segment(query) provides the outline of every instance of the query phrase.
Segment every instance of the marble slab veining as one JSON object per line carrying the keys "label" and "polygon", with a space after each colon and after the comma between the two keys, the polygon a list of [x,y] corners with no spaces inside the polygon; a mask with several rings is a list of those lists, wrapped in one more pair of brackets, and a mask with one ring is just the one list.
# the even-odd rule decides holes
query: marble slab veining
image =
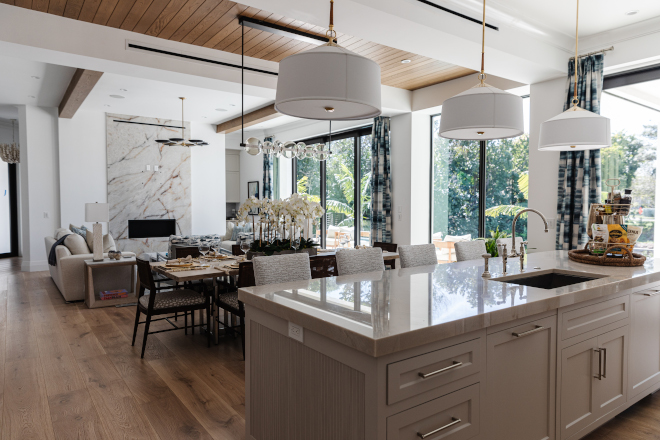
{"label": "marble slab veining", "polygon": [[[168,238],[128,239],[128,220],[139,219],[177,219],[177,235],[191,235],[191,171],[190,148],[157,144],[155,140],[181,136],[181,129],[115,122],[115,120],[122,120],[180,127],[181,121],[112,114],[106,114],[108,199],[110,215],[109,230],[117,244],[118,250],[134,252],[138,254],[145,252],[162,252],[167,251]],[[185,121],[185,139],[190,135],[190,123]],[[159,172],[154,172],[154,165],[159,166]],[[146,170],[147,165],[151,166],[151,171]]]}
{"label": "marble slab veining", "polygon": [[[382,356],[517,319],[555,310],[559,308],[660,282],[660,260],[648,259],[644,266],[629,268],[596,266],[569,261],[566,250],[527,254],[526,273],[537,272],[533,267],[539,267],[543,270],[565,270],[597,275],[601,278],[549,290],[515,284],[515,279],[509,279],[504,282],[480,277],[484,268],[483,259],[456,263],[370,273],[240,289],[239,299],[249,307],[254,307],[296,324],[374,357]],[[489,266],[493,278],[502,276],[501,260],[491,259]],[[520,274],[517,259],[509,261],[508,276]]]}

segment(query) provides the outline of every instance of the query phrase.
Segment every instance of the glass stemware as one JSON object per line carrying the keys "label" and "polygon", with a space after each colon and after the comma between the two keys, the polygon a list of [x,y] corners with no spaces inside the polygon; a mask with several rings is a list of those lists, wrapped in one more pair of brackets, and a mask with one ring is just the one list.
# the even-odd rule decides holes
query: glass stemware
{"label": "glass stemware", "polygon": [[206,259],[206,254],[210,251],[210,247],[208,242],[204,242],[199,244],[198,249],[200,253],[202,256],[202,260],[205,261]]}
{"label": "glass stemware", "polygon": [[241,251],[245,254],[250,250],[250,241],[246,239],[245,238],[242,242],[241,240],[240,247]]}
{"label": "glass stemware", "polygon": [[293,238],[291,241],[291,247],[295,250],[293,251],[297,252],[299,247],[300,247],[300,239],[298,238]]}

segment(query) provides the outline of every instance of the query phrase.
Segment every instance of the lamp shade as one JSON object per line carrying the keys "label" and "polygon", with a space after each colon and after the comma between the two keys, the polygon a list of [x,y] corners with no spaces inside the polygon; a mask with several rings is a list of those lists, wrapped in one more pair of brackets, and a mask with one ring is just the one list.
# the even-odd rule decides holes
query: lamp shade
{"label": "lamp shade", "polygon": [[278,112],[299,118],[325,120],[351,120],[371,118],[381,115],[381,76],[380,67],[376,62],[333,44],[319,47],[287,57],[280,62],[275,107]]}
{"label": "lamp shade", "polygon": [[85,222],[109,222],[109,205],[106,203],[87,203],[85,206]]}
{"label": "lamp shade", "polygon": [[440,123],[440,136],[450,139],[463,140],[487,140],[509,138],[519,136],[524,133],[524,124],[522,98],[518,96],[485,84],[467,90],[443,102]]}
{"label": "lamp shade", "polygon": [[569,151],[598,149],[611,146],[611,139],[610,120],[593,112],[585,110],[579,107],[572,107],[564,112],[542,123],[540,129],[538,149],[544,151]]}

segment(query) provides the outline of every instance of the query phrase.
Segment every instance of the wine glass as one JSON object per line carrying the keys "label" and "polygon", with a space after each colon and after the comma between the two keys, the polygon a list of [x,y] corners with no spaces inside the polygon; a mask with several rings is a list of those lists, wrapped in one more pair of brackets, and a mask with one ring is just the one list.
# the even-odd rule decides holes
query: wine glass
{"label": "wine glass", "polygon": [[243,253],[245,254],[249,251],[250,247],[250,243],[249,240],[245,239],[240,243],[240,248]]}
{"label": "wine glass", "polygon": [[291,241],[291,246],[294,250],[296,253],[300,245],[300,238],[293,238]]}
{"label": "wine glass", "polygon": [[208,242],[201,242],[198,247],[200,254],[202,254],[202,259],[204,262],[206,258],[206,254],[210,251],[210,246]]}
{"label": "wine glass", "polygon": [[341,247],[346,247],[349,241],[349,238],[347,234],[342,234],[341,238],[340,239],[340,244],[343,246]]}

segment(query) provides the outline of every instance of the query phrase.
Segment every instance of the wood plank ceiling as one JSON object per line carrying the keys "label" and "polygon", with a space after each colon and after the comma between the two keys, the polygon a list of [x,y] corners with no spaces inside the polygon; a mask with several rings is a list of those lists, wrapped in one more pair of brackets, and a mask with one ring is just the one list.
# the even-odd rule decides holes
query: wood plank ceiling
{"label": "wood plank ceiling", "polygon": [[[242,15],[324,36],[327,29],[227,0],[0,0],[0,2],[69,18],[122,29],[157,37],[234,53],[241,53],[241,32],[237,16]],[[475,73],[469,69],[343,34],[338,34],[338,43],[350,50],[374,60],[380,64],[383,84],[390,86],[413,90]],[[313,48],[315,45],[268,32],[245,28],[245,52],[247,56],[278,62],[287,56]],[[406,65],[400,62],[406,59],[411,60]]]}

